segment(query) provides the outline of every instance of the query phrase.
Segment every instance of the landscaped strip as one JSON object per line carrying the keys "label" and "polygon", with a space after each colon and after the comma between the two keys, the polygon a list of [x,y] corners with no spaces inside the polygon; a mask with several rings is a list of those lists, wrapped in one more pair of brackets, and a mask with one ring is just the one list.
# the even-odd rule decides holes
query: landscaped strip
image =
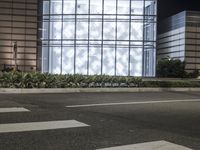
{"label": "landscaped strip", "polygon": [[175,87],[185,87],[189,88],[192,87],[196,87],[196,88],[200,87],[200,80],[184,80],[186,79],[180,80],[143,80],[142,78],[138,77],[127,77],[119,76],[97,75],[93,75],[89,76],[76,74],[77,75],[60,75],[35,72],[30,73],[22,72],[0,72],[0,88],[129,88],[150,87],[155,87],[153,88],[160,87],[172,88]]}

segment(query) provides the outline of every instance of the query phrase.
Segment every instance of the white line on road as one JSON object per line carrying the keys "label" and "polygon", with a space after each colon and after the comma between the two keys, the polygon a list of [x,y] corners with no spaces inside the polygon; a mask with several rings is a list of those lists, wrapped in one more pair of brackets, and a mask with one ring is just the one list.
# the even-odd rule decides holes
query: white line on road
{"label": "white line on road", "polygon": [[96,149],[99,150],[192,150],[192,149],[182,146],[174,144],[169,142],[163,141],[154,141],[156,142],[151,142],[138,144],[128,145],[115,147],[100,149]]}
{"label": "white line on road", "polygon": [[85,127],[89,126],[89,125],[79,122],[75,120],[65,120],[61,121],[55,121],[39,122],[20,123],[4,124],[0,124],[0,133],[17,132],[33,131],[42,130],[46,130],[61,129],[70,128]]}
{"label": "white line on road", "polygon": [[0,108],[0,113],[4,113],[15,112],[27,112],[31,111],[22,107],[13,107],[11,108]]}
{"label": "white line on road", "polygon": [[91,104],[75,105],[71,105],[65,107],[72,108],[86,107],[90,107],[103,106],[107,106],[122,105],[131,105],[146,104],[150,104],[165,103],[171,103],[186,102],[200,102],[200,99],[193,99],[189,100],[170,100],[154,101],[146,101],[134,102],[130,102],[114,103],[107,103],[95,104]]}

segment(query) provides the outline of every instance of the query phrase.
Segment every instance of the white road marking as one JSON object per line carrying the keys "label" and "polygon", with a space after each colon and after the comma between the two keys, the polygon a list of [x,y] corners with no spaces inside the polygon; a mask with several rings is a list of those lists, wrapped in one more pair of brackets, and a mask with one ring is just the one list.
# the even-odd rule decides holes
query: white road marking
{"label": "white road marking", "polygon": [[134,102],[130,102],[114,103],[106,103],[96,104],[92,104],[76,105],[71,105],[65,107],[72,108],[86,107],[90,107],[103,106],[108,106],[123,105],[133,105],[146,104],[150,104],[165,103],[171,103],[186,102],[200,102],[200,99],[193,99],[189,100],[171,100],[155,101],[146,101]]}
{"label": "white road marking", "polygon": [[99,150],[192,150],[192,149],[182,146],[174,144],[169,142],[163,141],[154,141],[156,142],[151,142],[138,144],[128,145],[115,147],[100,149],[96,149]]}
{"label": "white road marking", "polygon": [[20,123],[3,124],[0,124],[0,133],[17,132],[33,131],[42,130],[48,130],[59,129],[72,128],[81,127],[85,127],[89,126],[89,125],[79,122],[75,120],[64,120],[62,121],[55,121],[39,122]]}
{"label": "white road marking", "polygon": [[27,112],[31,111],[22,107],[13,107],[11,108],[0,108],[0,113],[4,113],[15,112]]}

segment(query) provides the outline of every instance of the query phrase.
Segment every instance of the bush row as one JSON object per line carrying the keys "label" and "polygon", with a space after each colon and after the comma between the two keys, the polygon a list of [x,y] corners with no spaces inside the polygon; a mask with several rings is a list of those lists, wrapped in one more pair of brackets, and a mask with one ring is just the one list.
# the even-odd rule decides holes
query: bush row
{"label": "bush row", "polygon": [[185,69],[186,63],[181,61],[182,60],[167,58],[159,60],[158,59],[157,70],[157,77],[161,77],[174,78],[197,78],[200,74],[199,70],[195,69],[194,68],[193,72],[189,72],[191,73],[185,71]]}
{"label": "bush row", "polygon": [[184,80],[182,81],[143,81],[142,84],[143,87],[160,87],[167,88],[184,87],[182,88],[187,87],[192,87],[197,88],[195,87],[200,87],[200,81],[192,81]]}
{"label": "bush row", "polygon": [[77,75],[62,75],[44,74],[36,72],[34,73],[14,72],[1,72],[0,75],[0,87],[5,88],[67,88],[94,87],[139,87],[142,82],[142,78],[126,77],[118,77],[103,75],[98,75],[88,76],[76,74]]}
{"label": "bush row", "polygon": [[118,76],[118,77],[113,76],[101,75],[95,75],[89,76],[81,75],[75,74],[77,75],[61,75],[45,74],[36,72],[32,73],[16,72],[0,72],[0,88],[96,88],[100,87],[104,88],[119,87],[200,87],[200,81],[185,80],[173,81],[143,81],[142,78],[130,77],[122,77]]}

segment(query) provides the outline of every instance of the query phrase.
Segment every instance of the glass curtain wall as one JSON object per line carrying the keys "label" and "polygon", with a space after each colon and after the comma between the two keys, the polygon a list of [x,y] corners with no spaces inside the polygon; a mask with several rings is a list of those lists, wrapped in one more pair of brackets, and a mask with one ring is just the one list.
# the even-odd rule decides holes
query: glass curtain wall
{"label": "glass curtain wall", "polygon": [[57,74],[76,74],[93,75],[95,74],[100,75],[102,74],[118,76],[155,76],[155,63],[156,13],[156,0],[43,0],[43,34],[42,41],[43,45],[42,54],[42,71]]}

